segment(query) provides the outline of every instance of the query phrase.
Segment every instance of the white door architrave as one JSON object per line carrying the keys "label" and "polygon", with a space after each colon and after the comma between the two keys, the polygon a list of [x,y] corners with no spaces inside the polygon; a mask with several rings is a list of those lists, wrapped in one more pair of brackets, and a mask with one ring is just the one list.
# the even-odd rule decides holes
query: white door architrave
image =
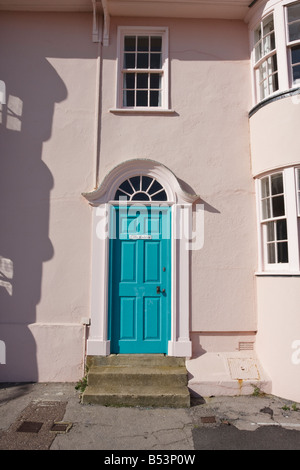
{"label": "white door architrave", "polygon": [[192,223],[192,205],[200,196],[187,193],[182,187],[176,176],[164,165],[156,161],[145,159],[135,159],[123,162],[110,171],[96,190],[82,194],[93,208],[92,263],[91,316],[89,336],[87,342],[87,355],[97,355],[104,356],[110,354],[110,342],[108,338],[109,241],[109,222],[110,207],[113,203],[115,193],[120,184],[128,178],[138,175],[145,175],[155,178],[164,188],[167,194],[167,201],[162,205],[170,205],[172,212],[172,244],[171,253],[172,260],[171,297],[171,338],[168,344],[168,355],[180,357],[191,357],[192,351],[189,329],[190,317],[190,256],[189,243],[191,239]]}

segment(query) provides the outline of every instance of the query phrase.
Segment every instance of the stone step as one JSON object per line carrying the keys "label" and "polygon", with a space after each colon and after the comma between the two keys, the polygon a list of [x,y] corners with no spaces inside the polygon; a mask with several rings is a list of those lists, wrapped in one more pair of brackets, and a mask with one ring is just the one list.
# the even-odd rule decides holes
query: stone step
{"label": "stone step", "polygon": [[187,385],[187,370],[185,366],[185,359],[156,354],[150,355],[130,355],[111,355],[106,357],[96,356],[87,356],[87,362],[88,372],[87,387],[82,396],[82,404],[97,404],[107,406],[178,407],[190,407],[190,394]]}
{"label": "stone step", "polygon": [[111,366],[115,365],[126,366],[145,366],[149,367],[158,366],[172,366],[185,367],[185,358],[181,357],[167,356],[163,354],[112,354],[108,356],[87,356],[86,364],[88,368],[95,366]]}
{"label": "stone step", "polygon": [[128,387],[122,388],[113,387],[112,389],[106,389],[106,387],[88,386],[82,397],[82,404],[92,404],[106,406],[151,407],[163,407],[186,408],[190,406],[190,395],[188,390],[185,386],[178,389],[170,390],[169,387],[166,391],[161,387],[157,388],[153,387],[148,387],[144,389],[137,390],[136,387],[132,388]]}
{"label": "stone step", "polygon": [[94,366],[90,368],[88,375],[88,385],[100,385],[104,383],[110,384],[119,383],[123,386],[129,384],[133,384],[136,386],[158,384],[172,386],[180,385],[187,386],[187,372],[185,368],[181,367],[159,366],[143,367],[137,366],[133,367],[127,366]]}

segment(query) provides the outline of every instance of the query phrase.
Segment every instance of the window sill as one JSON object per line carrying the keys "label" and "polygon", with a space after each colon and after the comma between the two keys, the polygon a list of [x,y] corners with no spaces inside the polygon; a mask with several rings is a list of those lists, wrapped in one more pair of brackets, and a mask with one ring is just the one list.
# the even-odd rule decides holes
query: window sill
{"label": "window sill", "polygon": [[138,109],[130,108],[112,108],[108,111],[114,114],[128,114],[143,115],[147,114],[151,115],[155,114],[156,115],[176,114],[175,110],[169,109],[157,108],[153,109],[143,108]]}
{"label": "window sill", "polygon": [[300,94],[300,87],[294,87],[290,89],[285,91],[278,91],[266,98],[257,103],[249,112],[249,118],[253,116],[257,111],[268,104],[279,100],[285,98],[293,96]]}
{"label": "window sill", "polygon": [[300,277],[300,272],[296,272],[280,271],[268,271],[266,272],[255,272],[255,276],[262,277],[268,277],[278,276],[295,277]]}

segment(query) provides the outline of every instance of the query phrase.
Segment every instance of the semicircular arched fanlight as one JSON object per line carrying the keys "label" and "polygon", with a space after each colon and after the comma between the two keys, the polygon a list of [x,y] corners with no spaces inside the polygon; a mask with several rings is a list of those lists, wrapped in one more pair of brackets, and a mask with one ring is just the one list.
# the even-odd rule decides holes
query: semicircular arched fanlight
{"label": "semicircular arched fanlight", "polygon": [[167,195],[165,190],[161,184],[154,178],[149,176],[142,175],[138,175],[127,179],[119,186],[115,194],[114,200],[140,201],[167,201]]}

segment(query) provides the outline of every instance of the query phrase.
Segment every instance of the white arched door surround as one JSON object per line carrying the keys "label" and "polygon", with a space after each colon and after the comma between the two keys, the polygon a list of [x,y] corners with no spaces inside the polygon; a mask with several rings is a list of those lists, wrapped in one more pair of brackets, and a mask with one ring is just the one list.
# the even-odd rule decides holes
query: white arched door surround
{"label": "white arched door surround", "polygon": [[[116,205],[115,196],[118,189],[123,182],[132,177],[141,176],[151,177],[162,185],[164,192],[164,202],[154,202],[156,203],[171,206],[172,222],[172,230],[171,253],[172,263],[171,286],[171,338],[168,344],[168,356],[191,357],[192,351],[189,330],[190,304],[190,286],[189,245],[192,223],[192,205],[199,197],[184,190],[176,176],[164,165],[156,161],[145,159],[136,159],[123,162],[110,171],[96,190],[83,194],[93,209],[92,264],[91,319],[89,335],[87,342],[87,355],[109,355],[111,351],[108,336],[109,245],[110,206]],[[150,200],[146,205],[155,203]],[[128,203],[138,203],[136,200]]]}

